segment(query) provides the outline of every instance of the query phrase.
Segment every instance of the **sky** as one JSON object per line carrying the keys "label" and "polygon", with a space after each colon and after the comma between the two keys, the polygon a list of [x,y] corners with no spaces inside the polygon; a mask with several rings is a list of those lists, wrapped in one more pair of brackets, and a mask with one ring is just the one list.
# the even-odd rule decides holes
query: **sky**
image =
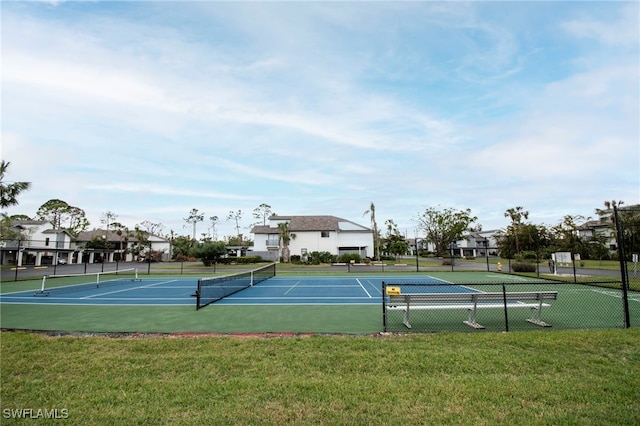
{"label": "sky", "polygon": [[197,225],[197,235],[214,233],[209,218],[217,215],[216,238],[235,235],[235,222],[227,220],[229,212],[241,210],[240,231],[247,236],[254,222],[253,209],[265,203],[278,215],[332,215],[370,226],[369,206],[374,203],[379,228],[390,218],[409,239],[419,235],[416,219],[428,208],[470,210],[484,230],[507,227],[506,209],[522,206],[532,223],[554,226],[566,215],[593,217],[606,200],[622,200],[628,205],[640,203],[640,2],[515,2],[208,2],[141,1],[137,2],[1,2],[1,105],[2,159],[11,163],[4,181],[27,181],[33,184],[6,213],[32,216],[49,199],[59,199],[84,210],[93,228],[101,228],[104,212],[115,213],[115,220],[131,228],[145,221],[162,224],[164,234],[192,235],[193,227],[185,222],[194,207],[206,219]]}

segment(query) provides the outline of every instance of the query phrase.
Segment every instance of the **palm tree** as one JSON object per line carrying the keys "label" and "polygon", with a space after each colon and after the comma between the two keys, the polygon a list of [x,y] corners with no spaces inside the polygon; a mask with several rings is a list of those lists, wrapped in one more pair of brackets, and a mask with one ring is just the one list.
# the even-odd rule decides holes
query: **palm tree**
{"label": "palm tree", "polygon": [[373,202],[371,202],[369,210],[367,210],[363,213],[363,217],[369,213],[371,222],[374,235],[375,256],[375,260],[380,260],[380,245],[379,236],[376,219],[375,218],[375,206]]}
{"label": "palm tree", "polygon": [[280,230],[280,235],[282,242],[282,255],[283,263],[290,263],[290,255],[289,244],[291,240],[296,238],[296,234],[291,233],[289,227],[289,222],[278,223],[279,232]]}
{"label": "palm tree", "polygon": [[511,226],[515,239],[515,252],[518,253],[519,251],[519,245],[518,238],[519,228],[521,227],[523,219],[528,219],[529,213],[528,211],[524,211],[522,206],[518,206],[514,208],[509,208],[504,214],[505,217],[509,217],[512,222]]}
{"label": "palm tree", "polygon": [[613,223],[613,211],[615,207],[620,208],[625,202],[621,200],[617,201],[615,200],[609,201],[608,200],[603,203],[606,209],[602,209],[596,208],[594,212],[600,216],[602,223],[608,219],[610,219]]}
{"label": "palm tree", "polygon": [[18,204],[17,197],[21,192],[29,189],[32,183],[28,182],[14,182],[6,184],[5,185],[4,176],[10,164],[10,163],[3,160],[0,163],[0,207],[4,208]]}

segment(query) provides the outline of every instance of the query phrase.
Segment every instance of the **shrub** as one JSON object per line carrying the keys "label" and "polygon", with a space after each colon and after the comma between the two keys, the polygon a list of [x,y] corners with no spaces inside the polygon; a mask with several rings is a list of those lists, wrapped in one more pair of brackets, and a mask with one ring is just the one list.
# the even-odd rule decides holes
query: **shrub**
{"label": "shrub", "polygon": [[352,260],[356,263],[360,263],[361,259],[361,258],[360,254],[354,253],[345,253],[347,254],[343,254],[340,258],[340,262],[346,263],[350,263]]}
{"label": "shrub", "polygon": [[314,264],[316,265],[322,263],[331,263],[336,259],[330,252],[326,251],[320,252],[315,251],[310,253],[309,253],[307,262],[310,264]]}
{"label": "shrub", "polygon": [[511,267],[514,272],[535,272],[536,270],[536,266],[534,263],[517,261],[512,264]]}
{"label": "shrub", "polygon": [[516,260],[521,261],[531,260],[535,261],[538,259],[537,254],[535,251],[522,251],[515,256]]}
{"label": "shrub", "polygon": [[217,263],[224,264],[233,264],[231,263],[240,264],[248,264],[264,262],[261,256],[245,256],[243,257],[231,257],[221,258],[217,260]]}
{"label": "shrub", "polygon": [[174,260],[178,262],[195,262],[197,259],[195,257],[183,255],[184,254],[178,254],[180,255],[176,255]]}

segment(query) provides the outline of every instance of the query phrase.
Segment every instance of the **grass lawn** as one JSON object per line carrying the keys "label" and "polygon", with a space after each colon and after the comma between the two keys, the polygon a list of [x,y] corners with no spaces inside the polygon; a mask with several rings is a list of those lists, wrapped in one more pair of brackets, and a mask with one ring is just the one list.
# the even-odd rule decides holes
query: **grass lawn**
{"label": "grass lawn", "polygon": [[57,409],[69,424],[95,425],[116,424],[510,424],[638,425],[640,421],[640,329],[608,330],[476,334],[448,333],[421,335],[330,336],[326,335],[263,338],[231,336],[117,336],[51,336],[18,332],[1,332],[1,391],[2,425],[24,422],[12,417],[19,413],[34,415]]}

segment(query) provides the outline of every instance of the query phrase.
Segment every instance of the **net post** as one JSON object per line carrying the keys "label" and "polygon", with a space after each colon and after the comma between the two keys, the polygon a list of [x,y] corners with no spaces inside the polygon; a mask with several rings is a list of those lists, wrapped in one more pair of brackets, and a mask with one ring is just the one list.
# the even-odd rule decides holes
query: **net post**
{"label": "net post", "polygon": [[40,292],[43,293],[44,293],[46,280],[46,275],[43,275],[42,279],[41,288]]}
{"label": "net post", "polygon": [[201,306],[200,305],[200,301],[201,287],[202,279],[199,278],[198,280],[196,294],[196,310],[199,310]]}

